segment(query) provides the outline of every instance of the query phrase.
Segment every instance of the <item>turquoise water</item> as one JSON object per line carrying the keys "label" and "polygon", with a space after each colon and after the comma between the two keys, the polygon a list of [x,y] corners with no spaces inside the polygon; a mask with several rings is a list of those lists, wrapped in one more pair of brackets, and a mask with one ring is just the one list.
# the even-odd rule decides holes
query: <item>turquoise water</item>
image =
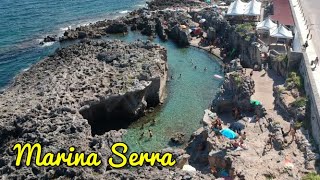
{"label": "turquoise water", "polygon": [[121,15],[127,11],[138,8],[145,5],[145,0],[59,0],[0,0],[0,89],[9,83],[15,75],[54,51],[59,45],[47,46],[43,47],[38,45],[40,40],[47,35],[54,34],[62,34],[64,29],[66,29],[68,26],[75,27],[79,25],[98,20],[115,17]]}
{"label": "turquoise water", "polygon": [[[166,101],[162,106],[155,109],[155,112],[149,114],[130,126],[127,133],[124,138],[124,142],[128,144],[131,152],[135,151],[139,152],[146,151],[150,152],[159,150],[169,146],[169,141],[173,134],[177,132],[183,132],[185,135],[185,139],[187,142],[193,132],[202,126],[201,122],[204,111],[211,103],[215,94],[222,83],[222,79],[215,79],[212,75],[217,74],[222,75],[221,69],[219,63],[215,59],[215,58],[207,53],[195,48],[179,48],[171,41],[164,43],[157,39],[154,42],[158,43],[167,48],[168,52],[169,78],[172,74],[174,79],[169,81],[167,91],[168,96]],[[131,33],[127,36],[117,36],[113,38],[121,39],[125,41],[131,41],[137,39],[147,39],[138,33]],[[149,129],[153,132],[153,137],[149,138]],[[143,131],[145,135],[143,139],[139,140],[139,139]],[[153,125],[152,119],[156,120],[155,125]],[[142,130],[141,128],[143,124],[144,128]],[[197,69],[193,68],[197,65]],[[203,70],[207,67],[206,71]],[[181,73],[181,79],[179,77]]]}

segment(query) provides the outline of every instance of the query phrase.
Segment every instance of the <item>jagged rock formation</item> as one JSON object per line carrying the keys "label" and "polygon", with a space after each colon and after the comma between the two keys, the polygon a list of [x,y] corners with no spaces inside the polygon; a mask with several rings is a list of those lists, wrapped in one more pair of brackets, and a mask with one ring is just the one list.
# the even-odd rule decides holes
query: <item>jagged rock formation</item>
{"label": "jagged rock formation", "polygon": [[100,38],[105,35],[110,34],[125,33],[129,30],[128,29],[127,25],[123,22],[123,18],[119,18],[115,20],[109,20],[99,21],[95,23],[90,23],[89,25],[83,26],[78,27],[74,29],[69,29],[65,31],[63,36],[59,38],[60,43],[61,42],[69,40],[81,39],[88,38]]}
{"label": "jagged rock formation", "polygon": [[[282,115],[288,119],[293,118],[296,120],[300,120],[304,121],[306,118],[306,99],[304,99],[299,96],[301,96],[299,92],[296,88],[290,89],[286,88],[286,86],[279,85],[281,86],[276,86],[274,87],[275,97],[275,104],[278,108]],[[300,100],[301,98],[301,102],[297,102]]]}
{"label": "jagged rock formation", "polygon": [[141,10],[133,11],[127,18],[127,24],[130,25],[132,30],[140,30],[142,34],[150,36],[158,35],[161,39],[166,40],[170,38],[177,42],[177,44],[181,46],[185,46],[189,45],[189,42],[191,38],[190,34],[187,29],[181,28],[181,25],[185,25],[189,28],[193,23],[190,16],[186,12],[172,11],[166,10],[168,11],[156,11],[150,12],[146,10],[140,9]]}
{"label": "jagged rock formation", "polygon": [[[5,178],[37,179],[42,178],[72,178],[76,176],[86,179],[92,178],[97,179],[108,176],[116,178],[111,172],[106,172],[107,166],[107,159],[111,153],[110,149],[113,144],[120,141],[124,130],[116,131],[111,130],[124,128],[130,121],[142,115],[146,107],[156,105],[163,100],[167,73],[166,50],[160,46],[146,42],[136,42],[129,44],[118,41],[101,42],[85,41],[82,43],[70,46],[56,51],[56,53],[34,65],[27,71],[17,76],[13,84],[0,95],[0,175]],[[27,143],[41,143],[44,152],[50,151],[56,153],[67,149],[71,146],[75,146],[78,152],[97,152],[102,158],[103,165],[96,168],[75,168],[66,166],[42,168],[33,165],[29,167],[14,167],[15,155],[12,148],[16,142]],[[126,177],[138,175],[133,172]],[[155,169],[155,174],[161,172]]]}
{"label": "jagged rock formation", "polygon": [[[72,29],[65,31],[64,36],[60,37],[60,41],[88,38],[99,38],[104,35],[118,33],[126,33],[130,25],[130,30],[138,30],[144,35],[154,37],[157,33],[161,39],[166,40],[170,38],[177,42],[177,44],[181,46],[188,46],[191,39],[190,34],[187,28],[182,28],[181,25],[184,25],[190,28],[194,23],[191,19],[191,17],[188,13],[181,11],[160,10],[152,11],[145,9],[139,9],[132,12],[126,16],[118,18],[114,20],[109,20],[99,21],[95,23],[85,26],[77,27],[76,29]],[[165,3],[163,4],[167,7],[171,7]]]}
{"label": "jagged rock formation", "polygon": [[193,21],[198,22],[202,18],[207,19],[201,26],[208,34],[208,38],[212,40],[213,36],[219,38],[220,40],[216,45],[220,48],[224,49],[223,53],[230,56],[241,56],[241,62],[242,66],[247,67],[253,68],[255,64],[261,65],[260,55],[260,51],[256,43],[253,43],[257,40],[254,33],[250,32],[246,32],[245,30],[240,29],[241,31],[237,31],[236,25],[230,25],[230,23],[220,15],[217,11],[213,11],[212,8],[205,8],[199,11],[193,11],[189,13],[192,17]]}
{"label": "jagged rock formation", "polygon": [[165,0],[155,0],[151,1],[146,3],[148,3],[148,7],[152,10],[162,10],[166,8],[175,6],[176,7],[184,7],[182,8],[189,7],[201,6],[205,5],[205,3],[200,1],[186,0],[173,0],[169,1]]}
{"label": "jagged rock formation", "polygon": [[243,75],[242,73],[236,72],[232,72],[227,74],[226,73],[224,83],[220,90],[217,94],[212,104],[213,108],[217,112],[229,111],[235,106],[239,107],[243,110],[248,110],[253,107],[250,103],[250,98],[252,94],[253,96],[254,90],[254,81],[248,76]]}
{"label": "jagged rock formation", "polygon": [[[308,134],[302,129],[302,134],[298,129],[297,138],[295,141],[299,149],[291,147],[291,143],[283,142],[283,136],[281,132],[281,127],[267,116],[265,116],[269,119],[266,123],[266,127],[262,127],[263,131],[256,132],[257,127],[255,127],[248,122],[246,122],[246,130],[248,136],[244,142],[244,148],[237,149],[232,146],[233,141],[219,136],[212,129],[211,123],[217,119],[217,115],[209,115],[214,118],[209,118],[208,114],[212,113],[206,110],[203,122],[204,126],[196,131],[193,135],[186,150],[189,155],[190,153],[189,163],[194,167],[204,173],[212,173],[217,177],[221,177],[223,172],[233,179],[261,179],[271,177],[278,179],[300,179],[304,174],[315,170],[315,166],[316,162],[320,157],[318,153],[316,153],[316,147],[308,142],[305,135]],[[270,138],[269,134],[273,136],[271,140],[272,146],[267,143]],[[290,168],[290,163],[294,164],[292,168]],[[291,137],[285,137],[288,141]]]}

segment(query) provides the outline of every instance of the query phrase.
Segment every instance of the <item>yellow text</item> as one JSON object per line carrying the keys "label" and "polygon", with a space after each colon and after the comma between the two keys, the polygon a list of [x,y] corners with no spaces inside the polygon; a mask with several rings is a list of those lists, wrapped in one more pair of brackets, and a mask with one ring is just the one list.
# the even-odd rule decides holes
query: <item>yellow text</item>
{"label": "yellow text", "polygon": [[26,150],[25,161],[25,165],[29,167],[32,162],[34,152],[35,154],[35,162],[36,166],[46,166],[44,167],[51,166],[58,166],[62,164],[60,163],[63,163],[70,167],[75,166],[98,166],[101,164],[101,160],[99,160],[99,156],[95,153],[91,153],[88,155],[83,154],[85,153],[74,153],[75,149],[74,147],[70,147],[69,149],[69,153],[59,153],[55,154],[50,152],[49,153],[45,153],[43,157],[41,155],[42,150],[42,146],[38,143],[32,145],[28,143],[22,146],[22,145],[18,143],[13,148],[14,152],[16,149],[17,153],[16,161],[15,165],[20,167],[23,157],[24,153]]}
{"label": "yellow text", "polygon": [[[139,166],[143,166],[146,162],[150,164],[152,167],[157,162],[161,164],[163,166],[173,166],[176,164],[176,160],[172,160],[172,154],[168,153],[166,153],[161,156],[161,154],[159,153],[154,153],[154,152],[150,154],[148,153],[139,153],[141,154],[135,153],[131,153],[128,159],[124,154],[128,152],[128,146],[124,143],[115,143],[111,148],[112,153],[117,156],[123,161],[117,163],[113,157],[110,157],[108,160],[109,165],[113,167],[114,168],[121,168],[128,164],[134,167]],[[117,148],[123,148],[122,152],[118,152]]]}

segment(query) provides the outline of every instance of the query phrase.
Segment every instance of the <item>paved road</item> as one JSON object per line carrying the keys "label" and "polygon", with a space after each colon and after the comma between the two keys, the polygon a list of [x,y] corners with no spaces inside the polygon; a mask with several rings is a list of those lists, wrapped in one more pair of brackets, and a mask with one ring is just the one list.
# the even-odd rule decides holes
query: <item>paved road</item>
{"label": "paved road", "polygon": [[312,36],[312,40],[314,44],[317,55],[320,56],[320,10],[320,1],[318,0],[300,0],[303,10],[304,14],[308,20],[309,28],[311,31]]}

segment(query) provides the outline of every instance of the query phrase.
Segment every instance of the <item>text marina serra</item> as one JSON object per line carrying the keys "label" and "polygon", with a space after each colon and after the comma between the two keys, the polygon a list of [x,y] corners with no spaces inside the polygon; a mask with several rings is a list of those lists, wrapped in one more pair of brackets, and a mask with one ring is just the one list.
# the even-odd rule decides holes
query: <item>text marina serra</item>
{"label": "text marina serra", "polygon": [[[15,165],[19,166],[23,165],[23,159],[26,166],[30,166],[33,162],[37,166],[41,167],[42,166],[46,167],[49,166],[59,166],[63,164],[67,165],[69,167],[82,166],[82,167],[86,166],[90,167],[95,166],[99,166],[101,163],[101,157],[99,157],[97,153],[91,153],[87,155],[85,153],[74,152],[77,150],[73,147],[69,147],[69,152],[58,153],[54,153],[50,152],[42,154],[42,147],[39,143],[33,144],[27,143],[23,145],[18,143],[13,148],[17,155]],[[128,146],[124,143],[115,143],[111,148],[112,153],[118,157],[115,159],[121,159],[121,162],[116,162],[114,157],[108,157],[108,163],[111,167],[116,168],[121,168],[129,165],[134,167],[139,166],[143,166],[146,162],[153,166],[158,163],[163,166],[173,166],[176,164],[176,160],[172,159],[173,155],[170,153],[165,153],[161,155],[159,152],[145,153],[131,153],[128,157],[124,154],[128,152]],[[122,151],[118,150],[122,147]],[[35,162],[31,161],[35,160]],[[25,157],[25,159],[22,158]]]}

